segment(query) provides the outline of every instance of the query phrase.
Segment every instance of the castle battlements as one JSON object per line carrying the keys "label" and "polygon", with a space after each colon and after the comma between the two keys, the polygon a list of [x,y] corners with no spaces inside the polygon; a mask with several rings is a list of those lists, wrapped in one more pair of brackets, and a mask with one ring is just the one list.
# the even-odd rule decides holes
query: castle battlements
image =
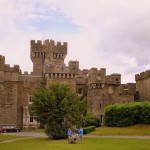
{"label": "castle battlements", "polygon": [[63,53],[67,53],[67,42],[62,42],[64,43],[58,42],[56,43],[52,40],[46,39],[48,40],[43,41],[39,40],[35,41],[36,40],[31,40],[30,45],[31,43],[31,50],[33,51],[37,51],[35,52],[40,51],[45,51],[45,48],[57,53],[61,53],[59,52]]}
{"label": "castle battlements", "polygon": [[19,65],[15,65],[12,67],[11,68],[9,64],[5,64],[4,66],[4,70],[8,72],[19,72],[17,73],[21,72]]}
{"label": "castle battlements", "polygon": [[24,75],[29,75],[27,71],[26,72],[25,70]]}
{"label": "castle battlements", "polygon": [[0,61],[5,60],[5,57],[1,55],[0,56]]}
{"label": "castle battlements", "polygon": [[120,85],[121,83],[121,74],[117,73],[113,73],[113,74],[106,76],[106,84],[111,84]]}
{"label": "castle battlements", "polygon": [[144,72],[139,73],[141,74],[136,74],[135,77],[136,82],[137,81],[142,79],[149,78],[150,76],[150,70],[148,70]]}

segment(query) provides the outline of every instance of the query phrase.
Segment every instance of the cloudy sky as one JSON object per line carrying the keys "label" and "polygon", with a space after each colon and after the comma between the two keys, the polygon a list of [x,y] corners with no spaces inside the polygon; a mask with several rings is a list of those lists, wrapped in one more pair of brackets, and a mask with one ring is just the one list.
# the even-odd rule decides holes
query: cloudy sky
{"label": "cloudy sky", "polygon": [[135,82],[135,74],[145,71],[150,69],[150,1],[148,0],[0,0],[0,55],[5,55],[6,63],[12,66],[16,64],[20,65],[22,72],[26,71],[31,72],[32,70],[32,63],[30,59],[30,40],[39,40],[52,39],[56,41],[68,42],[68,55],[65,61],[67,66],[69,60],[78,60],[80,63],[80,69],[89,69],[93,67],[99,68],[106,68],[107,75],[114,73],[120,73],[122,76],[122,83]]}

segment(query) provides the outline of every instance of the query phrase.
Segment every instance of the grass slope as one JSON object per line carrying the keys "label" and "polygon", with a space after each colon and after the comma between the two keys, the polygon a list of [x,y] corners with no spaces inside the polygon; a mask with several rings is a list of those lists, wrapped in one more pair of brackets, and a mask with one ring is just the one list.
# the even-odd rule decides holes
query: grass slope
{"label": "grass slope", "polygon": [[145,135],[150,135],[150,125],[133,125],[135,126],[125,127],[102,127],[96,128],[96,130],[95,131],[88,134],[89,135],[134,135],[138,136]]}

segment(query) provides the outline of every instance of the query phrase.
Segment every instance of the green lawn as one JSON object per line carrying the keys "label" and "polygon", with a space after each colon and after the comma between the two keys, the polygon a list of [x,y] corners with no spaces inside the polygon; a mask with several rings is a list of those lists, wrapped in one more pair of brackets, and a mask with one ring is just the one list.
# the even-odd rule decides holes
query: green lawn
{"label": "green lawn", "polygon": [[21,136],[7,135],[0,135],[0,142],[2,142],[8,140],[16,139],[21,138],[26,138],[28,137]]}
{"label": "green lawn", "polygon": [[[31,138],[25,137],[26,139],[18,140],[19,141],[14,141],[10,143],[0,143],[0,150],[49,150],[47,149],[54,150],[103,150],[149,150],[150,148],[150,139],[121,139],[115,138],[117,139],[111,138],[86,138],[85,136],[82,144],[76,143],[78,144],[69,144],[68,145],[67,140],[51,140],[47,138],[44,137],[40,138]],[[135,126],[120,128],[104,127],[96,128],[96,131],[93,132],[87,135],[139,135],[137,136],[144,135],[149,135],[150,137],[150,125],[135,125]],[[1,135],[0,136],[0,142],[12,139],[20,138],[24,138],[21,136]],[[43,132],[43,130],[39,130],[39,132]],[[37,129],[36,132],[38,131]]]}
{"label": "green lawn", "polygon": [[16,141],[11,143],[6,143],[0,144],[0,150],[49,150],[47,149],[56,150],[99,150],[97,149],[106,150],[149,150],[150,146],[150,140],[142,139],[103,139],[96,138],[98,139],[93,138],[91,139],[85,138],[82,144],[69,144],[68,145],[67,140],[50,140],[46,138],[35,138],[33,139],[29,139]]}
{"label": "green lawn", "polygon": [[95,129],[97,130],[88,134],[89,135],[135,135],[139,136],[144,135],[149,135],[150,137],[150,125],[133,125],[135,126],[125,127],[100,127]]}

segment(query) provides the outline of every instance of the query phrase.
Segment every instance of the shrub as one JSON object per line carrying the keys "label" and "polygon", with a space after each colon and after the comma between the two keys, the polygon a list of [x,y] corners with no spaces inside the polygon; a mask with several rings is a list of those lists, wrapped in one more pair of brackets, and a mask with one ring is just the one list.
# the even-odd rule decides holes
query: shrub
{"label": "shrub", "polygon": [[89,132],[95,131],[95,126],[88,126],[90,127],[85,127],[83,128],[84,132],[84,134],[91,133]]}
{"label": "shrub", "polygon": [[101,124],[100,119],[93,114],[91,113],[87,113],[85,117],[83,117],[83,119],[82,126],[85,127],[91,126],[100,127]]}
{"label": "shrub", "polygon": [[150,124],[150,103],[148,102],[134,102],[132,103],[117,104],[113,105],[107,106],[104,111],[104,116],[103,121],[105,126],[130,126],[134,124]]}

